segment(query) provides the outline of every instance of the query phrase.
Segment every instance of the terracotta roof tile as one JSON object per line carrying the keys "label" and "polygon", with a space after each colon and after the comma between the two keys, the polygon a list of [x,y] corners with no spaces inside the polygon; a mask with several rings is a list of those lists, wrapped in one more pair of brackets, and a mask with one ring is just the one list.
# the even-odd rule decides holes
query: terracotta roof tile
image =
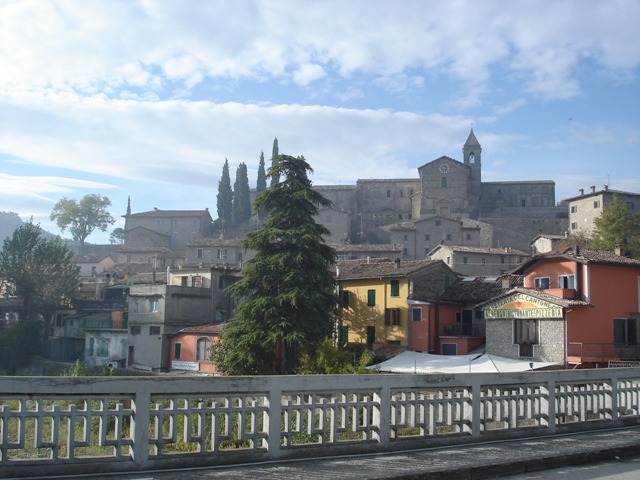
{"label": "terracotta roof tile", "polygon": [[[421,260],[401,261],[397,264],[386,258],[377,258],[375,259],[369,259],[340,261],[334,267],[334,275],[337,280],[344,280],[389,277],[404,277],[429,267],[430,268],[442,262],[439,260]],[[335,273],[337,268],[339,273]]]}
{"label": "terracotta roof tile", "polygon": [[583,248],[579,248],[576,252],[576,247],[566,247],[562,248],[536,255],[515,270],[519,271],[534,263],[551,259],[564,259],[573,260],[579,263],[588,264],[618,266],[640,267],[640,260],[635,259],[618,255],[614,252],[606,250]]}
{"label": "terracotta roof tile", "polygon": [[181,333],[189,333],[212,334],[220,334],[224,328],[225,324],[220,323],[218,324],[213,324],[194,326],[186,327],[178,331],[176,334]]}
{"label": "terracotta roof tile", "polygon": [[502,294],[516,287],[523,287],[523,275],[504,275],[497,277],[486,277],[482,276],[476,277],[466,277],[455,283],[441,296],[440,300],[446,302],[466,303],[466,304],[482,302]]}

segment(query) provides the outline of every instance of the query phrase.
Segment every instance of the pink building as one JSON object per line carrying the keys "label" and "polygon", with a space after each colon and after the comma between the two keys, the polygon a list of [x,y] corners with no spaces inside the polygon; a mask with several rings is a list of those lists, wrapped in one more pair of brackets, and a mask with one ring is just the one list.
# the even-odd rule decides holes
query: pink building
{"label": "pink building", "polygon": [[211,354],[210,350],[213,345],[220,341],[220,335],[223,328],[223,324],[214,324],[210,325],[206,325],[187,327],[182,329],[171,336],[170,345],[170,366],[171,370],[193,371],[207,373],[216,373],[216,368],[210,359]]}

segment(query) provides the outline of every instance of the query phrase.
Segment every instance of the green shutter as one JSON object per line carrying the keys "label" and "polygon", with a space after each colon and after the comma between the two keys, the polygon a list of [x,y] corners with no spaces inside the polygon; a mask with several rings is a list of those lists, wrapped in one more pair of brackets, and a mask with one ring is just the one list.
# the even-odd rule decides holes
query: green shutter
{"label": "green shutter", "polygon": [[375,290],[368,290],[368,299],[367,306],[375,306]]}
{"label": "green shutter", "polygon": [[386,310],[385,308],[385,313],[384,324],[387,326],[389,326],[391,322],[391,310],[387,308]]}
{"label": "green shutter", "polygon": [[341,327],[340,336],[340,342],[343,346],[346,343],[348,343],[348,326],[343,326]]}
{"label": "green shutter", "polygon": [[399,282],[398,280],[392,280],[391,283],[391,296],[393,297],[397,297],[400,295],[400,291]]}

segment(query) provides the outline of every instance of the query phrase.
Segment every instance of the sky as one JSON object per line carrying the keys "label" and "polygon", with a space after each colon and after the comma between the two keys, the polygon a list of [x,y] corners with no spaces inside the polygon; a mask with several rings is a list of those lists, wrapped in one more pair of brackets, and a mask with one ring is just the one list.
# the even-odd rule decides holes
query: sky
{"label": "sky", "polygon": [[0,0],[0,211],[15,212],[57,235],[62,231],[48,218],[57,200],[95,193],[109,198],[116,223],[105,232],[94,231],[87,243],[108,243],[112,229],[123,226],[129,197],[133,214],[153,210],[208,210],[217,219],[216,196],[225,157],[229,161],[232,184],[241,161],[248,166],[250,186],[254,189],[261,150],[268,162],[275,137],[281,154],[303,155],[314,170],[309,176],[314,184],[354,185],[358,178],[418,178],[417,168],[443,155],[462,161],[461,149],[472,127],[482,147],[483,181],[554,180],[557,202],[595,186],[640,193],[640,43],[638,39],[640,4],[637,0],[348,0],[242,0],[59,0]]}

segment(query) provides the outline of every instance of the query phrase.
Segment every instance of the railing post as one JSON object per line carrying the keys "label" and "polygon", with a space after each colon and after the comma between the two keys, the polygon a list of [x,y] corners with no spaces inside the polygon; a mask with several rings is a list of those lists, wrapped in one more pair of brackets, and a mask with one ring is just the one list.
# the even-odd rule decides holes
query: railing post
{"label": "railing post", "polygon": [[373,417],[373,421],[377,423],[378,429],[378,441],[380,445],[385,446],[390,443],[390,433],[391,411],[390,377],[385,378],[381,374],[381,387],[375,394],[378,398],[379,411]]}
{"label": "railing post", "polygon": [[482,385],[481,379],[485,376],[481,375],[467,375],[471,380],[470,384],[471,390],[471,407],[472,411],[471,428],[471,436],[476,438],[480,436],[480,429],[481,415],[480,417]]}
{"label": "railing post", "polygon": [[149,460],[149,439],[150,417],[150,398],[151,396],[148,382],[139,382],[139,386],[134,395],[134,414],[132,419],[131,432],[133,444],[131,448],[133,461],[136,466],[144,466]]}
{"label": "railing post", "polygon": [[552,434],[556,432],[557,423],[556,410],[556,386],[555,379],[549,378],[550,379],[546,382],[548,394],[547,417],[549,433]]}
{"label": "railing post", "polygon": [[268,404],[268,429],[267,442],[268,456],[271,460],[276,459],[281,455],[280,441],[281,437],[282,405],[282,379],[275,376],[269,379]]}

